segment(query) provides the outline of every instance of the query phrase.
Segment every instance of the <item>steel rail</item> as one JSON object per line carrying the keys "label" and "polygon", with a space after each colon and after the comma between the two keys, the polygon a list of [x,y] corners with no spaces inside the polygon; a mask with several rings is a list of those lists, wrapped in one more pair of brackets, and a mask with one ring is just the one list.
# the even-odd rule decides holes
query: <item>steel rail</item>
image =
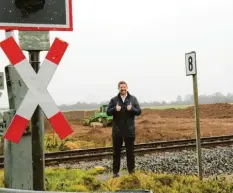
{"label": "steel rail", "polygon": [[[62,163],[71,161],[83,161],[100,160],[112,156],[112,147],[106,147],[102,148],[95,148],[91,149],[75,150],[63,151],[57,152],[45,153],[45,164],[48,165],[56,163]],[[148,143],[136,144],[135,147],[135,154],[145,154],[154,152],[159,151],[164,151],[177,150],[195,148],[196,146],[196,139],[181,139],[183,140],[178,140],[160,141]],[[227,136],[205,137],[201,138],[202,147],[210,147],[218,145],[226,145],[233,144],[233,135],[229,135]],[[4,158],[2,155],[0,158],[0,168],[4,168]],[[125,148],[123,145],[123,150],[122,154],[125,155]]]}
{"label": "steel rail", "polygon": [[[111,152],[105,152],[101,153],[91,154],[81,155],[77,155],[60,157],[46,158],[45,161],[45,165],[47,166],[54,165],[62,163],[75,162],[75,163],[85,161],[85,162],[99,160],[106,159],[112,156],[114,154]],[[194,149],[196,148],[196,144],[182,144],[180,145],[173,145],[161,147],[144,148],[140,149],[135,149],[135,154],[140,154],[145,155],[143,154],[148,154],[156,152],[162,152],[174,150]],[[212,147],[224,145],[228,145],[233,144],[233,140],[228,140],[224,141],[206,142],[204,142],[202,143],[202,147],[208,148],[206,147]],[[125,149],[123,152],[122,150],[122,155],[125,155],[126,153]]]}

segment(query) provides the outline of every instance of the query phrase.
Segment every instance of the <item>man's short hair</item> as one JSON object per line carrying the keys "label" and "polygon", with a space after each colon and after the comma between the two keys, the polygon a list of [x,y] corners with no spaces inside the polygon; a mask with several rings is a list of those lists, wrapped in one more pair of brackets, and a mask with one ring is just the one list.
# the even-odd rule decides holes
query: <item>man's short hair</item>
{"label": "man's short hair", "polygon": [[125,84],[127,87],[127,83],[124,81],[120,81],[118,84],[118,88],[119,88],[121,84]]}

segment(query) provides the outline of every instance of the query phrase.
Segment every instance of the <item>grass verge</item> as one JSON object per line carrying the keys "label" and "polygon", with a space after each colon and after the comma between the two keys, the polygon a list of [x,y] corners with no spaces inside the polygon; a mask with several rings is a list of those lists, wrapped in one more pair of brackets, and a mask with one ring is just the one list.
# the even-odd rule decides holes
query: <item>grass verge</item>
{"label": "grass verge", "polygon": [[93,148],[108,147],[112,145],[110,139],[109,142],[106,138],[106,140],[99,140],[98,143],[94,140],[81,140],[74,137],[68,137],[64,140],[60,140],[57,135],[53,136],[53,134],[46,134],[44,142],[45,152],[65,151],[69,150],[82,149]]}
{"label": "grass verge", "polygon": [[194,106],[192,105],[164,105],[162,106],[152,106],[148,108],[159,110],[172,109],[183,109],[187,108],[191,106]]}
{"label": "grass verge", "polygon": [[[225,178],[223,177],[208,179],[201,181],[195,176],[186,176],[171,174],[157,174],[150,172],[142,172],[138,171],[133,175],[128,175],[117,178],[110,178],[105,181],[97,180],[96,176],[98,175],[103,171],[98,169],[86,170],[72,169],[50,168],[46,168],[46,190],[50,191],[79,192],[107,191],[124,190],[130,190],[147,189],[151,190],[155,193],[221,193],[232,193],[233,187],[233,183]],[[3,188],[3,171],[1,171],[0,176],[0,184]]]}

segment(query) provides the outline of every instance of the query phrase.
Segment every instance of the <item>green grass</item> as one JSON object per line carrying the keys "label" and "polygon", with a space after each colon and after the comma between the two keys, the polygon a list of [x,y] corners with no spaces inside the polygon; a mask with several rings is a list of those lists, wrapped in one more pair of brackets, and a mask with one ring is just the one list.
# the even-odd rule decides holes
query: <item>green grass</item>
{"label": "green grass", "polygon": [[[194,106],[192,105],[163,105],[159,106],[155,106],[143,107],[142,109],[146,108],[155,109],[169,109],[173,108],[178,109],[182,109],[186,108],[190,106]],[[99,111],[99,108],[94,109],[94,108],[92,109],[80,109],[65,111],[64,112],[79,111]]]}
{"label": "green grass", "polygon": [[81,109],[77,108],[79,109],[69,110],[65,110],[61,112],[67,112],[80,111],[99,111],[99,108],[93,108],[87,109],[83,109],[79,108]]}
{"label": "green grass", "polygon": [[158,174],[147,172],[141,172],[137,171],[135,175],[126,175],[116,179],[110,178],[108,180],[104,181],[97,180],[96,177],[99,173],[98,170],[86,170],[88,171],[73,169],[46,169],[46,190],[53,191],[84,191],[88,192],[99,191],[114,191],[124,189],[149,189],[157,193],[187,193],[191,192],[196,193],[230,193],[233,189],[232,183],[228,182],[224,179],[212,179],[206,180],[202,182],[197,177],[191,176],[186,176],[167,174]]}
{"label": "green grass", "polygon": [[[97,180],[96,176],[103,170],[94,169],[90,170],[69,169],[53,168],[45,168],[46,176],[46,191],[83,192],[106,191],[113,191],[127,189],[134,189],[132,190],[143,189],[151,190],[155,193],[232,193],[233,187],[233,183],[221,177],[212,179],[207,179],[200,181],[197,177],[193,176],[186,176],[171,174],[157,174],[149,172],[142,172],[138,171],[133,175],[126,175],[119,178],[110,178],[105,181],[101,180]],[[3,169],[0,173],[0,186],[3,187]]]}
{"label": "green grass", "polygon": [[165,105],[163,106],[157,106],[145,107],[147,108],[156,109],[160,110],[159,109],[163,110],[164,109],[173,109],[171,108],[178,109],[183,109],[187,108],[191,106],[194,106],[192,105]]}

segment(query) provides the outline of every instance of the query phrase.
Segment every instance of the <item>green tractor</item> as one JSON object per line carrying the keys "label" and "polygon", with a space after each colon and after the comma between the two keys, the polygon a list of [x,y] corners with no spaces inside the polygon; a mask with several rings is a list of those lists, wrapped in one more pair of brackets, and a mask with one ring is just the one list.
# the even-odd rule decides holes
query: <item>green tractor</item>
{"label": "green tractor", "polygon": [[93,116],[92,116],[88,118],[84,118],[83,120],[83,124],[84,126],[88,126],[92,124],[90,123],[101,123],[103,126],[104,127],[110,126],[112,123],[112,121],[113,117],[107,115],[107,111],[108,105],[101,105],[100,107],[100,111],[96,111]]}

